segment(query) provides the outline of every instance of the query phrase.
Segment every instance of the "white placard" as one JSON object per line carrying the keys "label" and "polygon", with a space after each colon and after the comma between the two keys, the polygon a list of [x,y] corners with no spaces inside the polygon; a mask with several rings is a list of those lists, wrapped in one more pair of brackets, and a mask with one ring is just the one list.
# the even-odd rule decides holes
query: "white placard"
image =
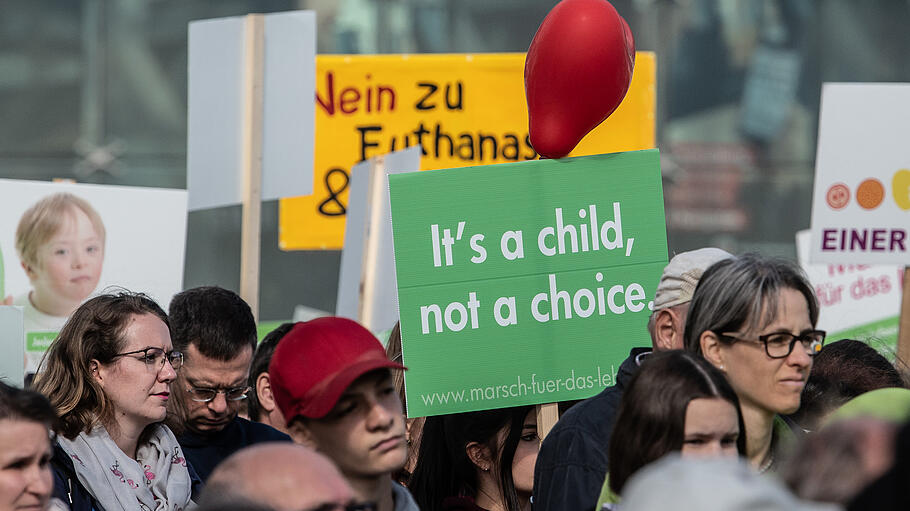
{"label": "white placard", "polygon": [[[15,234],[22,214],[42,198],[56,193],[67,192],[88,201],[100,216],[106,232],[103,263],[95,294],[113,287],[121,287],[132,291],[146,293],[166,310],[171,297],[182,289],[185,249],[187,214],[187,191],[181,190],[99,185],[42,182],[0,179],[0,250],[2,262],[0,289],[6,294],[25,301],[32,285],[20,262],[15,246]],[[41,351],[29,349],[29,358],[40,358]],[[55,336],[49,335],[41,343],[45,346]],[[33,332],[26,320],[26,333]]]}
{"label": "white placard", "polygon": [[796,237],[799,262],[813,285],[820,307],[818,328],[828,332],[830,341],[847,337],[872,342],[878,342],[895,347],[900,312],[902,271],[900,266],[886,265],[808,264],[808,258],[811,241],[810,230],[799,231]]}
{"label": "white placard", "polygon": [[[188,72],[188,116],[187,183],[190,211],[240,203],[242,190],[241,145],[243,101],[242,95],[244,40],[244,16],[190,22],[189,27]],[[313,193],[313,174],[315,115],[315,57],[316,35],[315,13],[310,10],[265,14],[264,19],[262,201]]]}
{"label": "white placard", "polygon": [[[375,333],[391,329],[398,320],[397,282],[395,268],[387,174],[418,171],[422,152],[420,145],[378,157],[383,159],[381,176],[372,175],[372,159],[361,162],[352,167],[346,227],[341,260],[336,315],[360,321],[367,328]],[[367,274],[371,280],[367,285],[364,281]]]}
{"label": "white placard", "polygon": [[910,264],[910,147],[907,122],[910,117],[910,84],[832,84],[823,84],[811,223],[812,239],[809,256],[812,263],[873,264]]}
{"label": "white placard", "polygon": [[24,336],[23,311],[22,307],[10,306],[0,306],[0,379],[4,380],[7,384],[21,387],[24,383],[24,367],[23,362],[25,353],[23,340]]}

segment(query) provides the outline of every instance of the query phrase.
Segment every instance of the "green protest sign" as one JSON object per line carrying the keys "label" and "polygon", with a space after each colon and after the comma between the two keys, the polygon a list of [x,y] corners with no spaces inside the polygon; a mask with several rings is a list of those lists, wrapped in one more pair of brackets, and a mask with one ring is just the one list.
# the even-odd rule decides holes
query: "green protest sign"
{"label": "green protest sign", "polygon": [[40,362],[40,355],[43,355],[49,348],[52,343],[56,338],[60,332],[26,332],[26,351],[40,354],[38,358]]}
{"label": "green protest sign", "polygon": [[616,371],[631,347],[649,344],[646,325],[658,280],[668,258],[658,150],[648,150],[556,160],[545,160],[389,175],[389,181],[403,353],[405,365],[408,415],[412,417],[586,398],[614,383]]}

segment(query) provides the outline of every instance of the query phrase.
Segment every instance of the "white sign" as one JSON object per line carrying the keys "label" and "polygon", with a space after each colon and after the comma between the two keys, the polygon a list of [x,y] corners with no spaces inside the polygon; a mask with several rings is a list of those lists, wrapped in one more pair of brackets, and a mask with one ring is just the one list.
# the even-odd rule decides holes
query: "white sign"
{"label": "white sign", "polygon": [[398,320],[397,282],[395,268],[387,174],[418,171],[420,165],[421,149],[419,145],[362,162],[352,167],[350,192],[347,210],[347,222],[341,260],[336,315],[356,320],[375,333],[391,329]]}
{"label": "white sign", "polygon": [[[65,305],[74,308],[87,297],[111,287],[120,287],[147,294],[165,309],[173,295],[182,290],[187,218],[187,192],[183,190],[80,184],[40,182],[0,179],[0,290],[3,298],[12,296],[14,305],[25,306],[25,328],[31,370],[65,321],[66,316],[41,307],[42,302],[63,309]],[[102,245],[85,245],[82,255],[101,246],[102,259],[91,265],[83,261],[69,263],[63,270],[47,262],[50,252],[69,251],[86,236],[79,230],[78,222],[61,221],[46,243],[35,242],[33,249],[41,253],[40,264],[28,273],[18,255],[15,241],[17,228],[24,213],[41,200],[65,192],[85,201],[98,214],[105,233]],[[62,240],[59,248],[52,239],[75,223],[77,242]],[[98,237],[96,226],[87,219],[90,235]],[[39,296],[37,301],[33,293],[36,289]]]}
{"label": "white sign", "polygon": [[22,307],[8,306],[0,306],[0,379],[4,380],[7,384],[21,387],[24,383],[24,367],[23,362],[25,354],[23,339],[24,338],[23,311]]}
{"label": "white sign", "polygon": [[[190,22],[189,27],[188,72],[188,128],[187,183],[190,211],[240,203],[242,191],[241,161],[243,105],[242,93],[244,52],[244,16]],[[313,178],[315,103],[315,56],[316,36],[315,13],[311,11],[293,11],[264,15],[262,200],[312,194]]]}
{"label": "white sign", "polygon": [[818,328],[827,331],[829,341],[850,338],[866,341],[878,349],[882,345],[896,347],[901,298],[902,270],[900,266],[880,265],[808,264],[808,257],[811,244],[811,232],[807,230],[797,233],[796,241],[799,261],[814,287],[820,308]]}
{"label": "white sign", "polygon": [[823,84],[811,226],[813,235],[809,258],[814,263],[877,264],[910,264],[910,144],[908,140],[910,112],[910,84]]}

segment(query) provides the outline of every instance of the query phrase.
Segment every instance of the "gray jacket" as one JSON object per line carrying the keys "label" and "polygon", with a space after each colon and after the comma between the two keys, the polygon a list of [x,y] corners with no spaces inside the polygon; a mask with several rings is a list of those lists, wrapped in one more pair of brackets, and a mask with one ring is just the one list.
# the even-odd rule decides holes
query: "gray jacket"
{"label": "gray jacket", "polygon": [[404,486],[394,481],[392,483],[392,487],[394,506],[394,511],[419,511],[419,508],[409,491]]}

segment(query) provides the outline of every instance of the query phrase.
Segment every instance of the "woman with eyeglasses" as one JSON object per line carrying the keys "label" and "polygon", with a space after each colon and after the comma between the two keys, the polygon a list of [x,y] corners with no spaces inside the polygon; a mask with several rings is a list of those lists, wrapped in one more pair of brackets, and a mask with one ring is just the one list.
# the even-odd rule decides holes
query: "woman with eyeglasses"
{"label": "woman with eyeglasses", "polygon": [[685,346],[688,351],[700,354],[724,374],[739,397],[746,432],[746,456],[754,467],[762,472],[774,469],[783,449],[793,440],[793,433],[781,417],[799,410],[802,392],[812,367],[813,356],[820,351],[824,342],[825,333],[815,329],[819,308],[813,288],[800,270],[787,262],[749,254],[716,263],[705,272],[699,282],[690,305],[684,335]]}
{"label": "woman with eyeglasses", "polygon": [[199,480],[187,465],[175,436],[163,423],[171,385],[183,361],[182,354],[172,350],[166,313],[146,295],[123,292],[98,296],[87,301],[75,311],[48,350],[35,389],[48,397],[60,417],[61,429],[52,462],[55,482],[54,494],[75,510],[108,509],[181,510],[193,505],[191,496]]}

